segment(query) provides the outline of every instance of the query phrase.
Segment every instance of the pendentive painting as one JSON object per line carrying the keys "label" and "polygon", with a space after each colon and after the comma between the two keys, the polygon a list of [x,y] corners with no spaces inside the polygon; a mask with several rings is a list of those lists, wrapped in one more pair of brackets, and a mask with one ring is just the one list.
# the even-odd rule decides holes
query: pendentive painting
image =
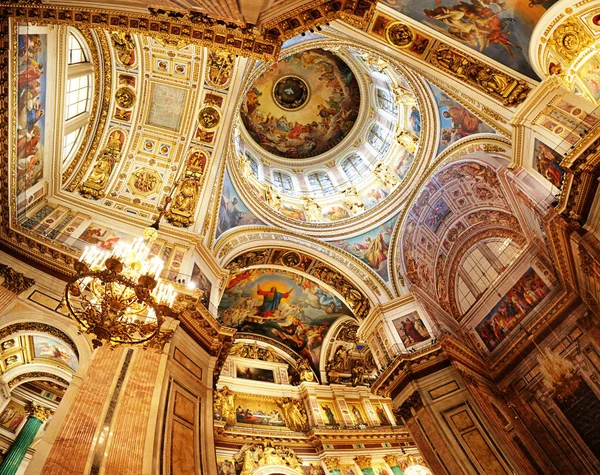
{"label": "pendentive painting", "polygon": [[19,34],[18,41],[17,120],[17,195],[37,184],[43,178],[46,89],[47,43],[47,34]]}
{"label": "pendentive painting", "polygon": [[352,238],[332,242],[330,243],[348,252],[361,260],[378,273],[385,281],[389,281],[388,266],[388,261],[389,245],[397,218],[397,216],[382,225],[375,228],[368,232]]}
{"label": "pendentive painting", "polygon": [[458,2],[452,0],[382,0],[382,3],[442,33],[531,78],[538,79],[528,61],[528,52],[530,39],[535,26],[542,16],[557,0],[465,0]]}
{"label": "pendentive painting", "polygon": [[421,318],[417,312],[413,312],[409,314],[393,320],[392,322],[399,335],[401,340],[406,348],[411,347],[419,343],[426,341],[431,338],[431,337]]}
{"label": "pendentive painting", "polygon": [[73,350],[61,341],[53,338],[42,336],[33,336],[34,348],[34,354],[35,358],[40,358],[49,359],[61,363],[65,365],[74,371],[76,371],[78,367],[78,359]]}
{"label": "pendentive painting", "polygon": [[244,204],[234,188],[228,173],[226,170],[224,177],[220,205],[216,236],[217,238],[226,231],[235,227],[245,225],[263,225],[263,223],[254,216]]}
{"label": "pendentive painting", "polygon": [[259,77],[246,94],[246,99],[241,107],[241,117],[248,132],[260,147],[278,156],[290,158],[305,158],[319,155],[331,149],[345,137],[352,128],[358,116],[360,101],[360,93],[357,80],[349,66],[332,52],[317,48],[293,54],[279,61]]}
{"label": "pendentive painting", "polygon": [[494,129],[480,120],[479,118],[465,108],[465,107],[438,88],[430,84],[435,96],[440,115],[441,129],[441,134],[439,150],[440,152],[445,149],[450,145],[465,137],[479,133],[495,133]]}
{"label": "pendentive painting", "polygon": [[540,303],[550,292],[550,289],[538,275],[533,268],[529,268],[526,272],[498,303],[494,306],[483,320],[476,326],[476,330],[489,351],[493,351],[506,337],[512,329]]}
{"label": "pendentive painting", "polygon": [[562,157],[559,153],[554,150],[536,138],[534,146],[534,168],[555,187],[560,189],[562,182],[564,172],[560,164]]}
{"label": "pendentive painting", "polygon": [[319,368],[319,362],[322,344],[326,333],[330,326],[338,317],[352,315],[351,311],[340,299],[318,284],[302,276],[283,271],[278,271],[271,269],[250,269],[232,278],[222,297],[219,307],[219,315],[223,324],[236,328],[240,331],[258,334],[272,338],[291,348],[309,360],[315,369]]}

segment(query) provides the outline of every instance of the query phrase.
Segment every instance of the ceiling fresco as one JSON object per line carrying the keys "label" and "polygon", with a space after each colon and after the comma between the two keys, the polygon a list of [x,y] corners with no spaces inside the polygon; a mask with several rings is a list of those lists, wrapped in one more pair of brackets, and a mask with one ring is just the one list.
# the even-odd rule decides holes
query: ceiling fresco
{"label": "ceiling fresco", "polygon": [[241,109],[241,117],[247,130],[260,147],[269,152],[282,157],[291,158],[305,158],[320,155],[337,145],[351,130],[357,118],[360,105],[360,93],[357,80],[349,66],[335,54],[320,48],[316,48],[290,55],[274,65],[261,75],[251,86]]}
{"label": "ceiling fresco", "polygon": [[529,43],[534,27],[548,8],[558,0],[469,0],[458,2],[451,0],[422,0],[418,2],[411,0],[382,0],[382,3],[403,14],[418,21],[503,64],[529,77],[537,79],[528,59]]}
{"label": "ceiling fresco", "polygon": [[219,317],[224,324],[236,328],[241,332],[254,333],[273,338],[284,344],[305,357],[318,369],[322,343],[329,327],[340,316],[352,316],[352,312],[339,298],[319,284],[301,275],[279,270],[261,268],[240,271],[231,277],[219,305]]}

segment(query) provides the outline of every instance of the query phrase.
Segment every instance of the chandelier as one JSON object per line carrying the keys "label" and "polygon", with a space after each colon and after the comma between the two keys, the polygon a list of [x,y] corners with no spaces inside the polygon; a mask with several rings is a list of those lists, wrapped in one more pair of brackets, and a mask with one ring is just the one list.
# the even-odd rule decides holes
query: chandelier
{"label": "chandelier", "polygon": [[137,238],[131,243],[118,242],[110,251],[94,246],[86,247],[79,260],[74,265],[76,274],[72,281],[67,284],[65,291],[65,302],[72,316],[84,332],[96,336],[91,340],[95,349],[104,343],[109,341],[111,345],[124,344],[143,344],[157,336],[164,321],[164,317],[172,315],[172,306],[177,295],[172,284],[161,280],[160,275],[164,267],[164,261],[157,256],[150,256],[151,244],[158,235],[158,224],[163,214],[162,210],[157,221],[145,230],[143,238]]}
{"label": "chandelier", "polygon": [[581,380],[576,367],[572,362],[562,357],[548,348],[540,349],[540,353],[537,358],[542,375],[542,382],[545,388],[561,401],[573,395],[578,388]]}

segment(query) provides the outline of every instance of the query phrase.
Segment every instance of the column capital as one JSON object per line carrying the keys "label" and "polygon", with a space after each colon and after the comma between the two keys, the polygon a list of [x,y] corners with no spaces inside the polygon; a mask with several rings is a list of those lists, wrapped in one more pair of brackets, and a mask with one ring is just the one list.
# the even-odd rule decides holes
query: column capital
{"label": "column capital", "polygon": [[340,470],[340,458],[338,457],[324,457],[323,461],[329,470]]}
{"label": "column capital", "polygon": [[53,414],[53,410],[44,406],[34,403],[29,403],[26,408],[30,416],[38,419],[43,422],[44,422]]}
{"label": "column capital", "polygon": [[397,455],[390,454],[383,457],[384,460],[390,467],[399,466],[398,457]]}
{"label": "column capital", "polygon": [[362,455],[364,456],[358,456],[354,458],[354,460],[357,464],[361,470],[372,467],[371,466],[372,460],[372,456],[366,456]]}

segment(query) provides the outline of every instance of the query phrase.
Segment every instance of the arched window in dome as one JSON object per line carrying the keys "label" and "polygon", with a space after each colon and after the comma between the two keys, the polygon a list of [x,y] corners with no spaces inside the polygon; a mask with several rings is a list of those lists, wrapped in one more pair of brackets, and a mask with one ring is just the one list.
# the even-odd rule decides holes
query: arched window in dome
{"label": "arched window in dome", "polygon": [[357,154],[353,154],[344,160],[341,165],[344,172],[351,183],[355,183],[359,181],[363,178],[363,173],[366,169],[365,163],[361,157]]}
{"label": "arched window in dome", "polygon": [[246,153],[246,157],[248,161],[249,166],[253,176],[258,179],[259,175],[259,167],[257,161],[251,156],[247,154]]}
{"label": "arched window in dome", "polygon": [[294,194],[294,187],[292,178],[289,174],[278,171],[272,171],[273,179],[273,183],[277,189],[283,193],[288,194]]}
{"label": "arched window in dome", "polygon": [[93,66],[90,61],[91,55],[87,44],[77,29],[70,27],[66,44],[67,65],[66,74],[66,89],[64,111],[63,144],[62,165],[64,169],[75,155],[83,139],[85,128],[89,122],[93,88]]}
{"label": "arched window in dome", "polygon": [[333,183],[330,177],[326,172],[322,171],[318,171],[308,175],[308,182],[312,190],[317,194],[324,195],[333,193],[335,191],[334,188]]}
{"label": "arched window in dome", "polygon": [[378,153],[382,155],[386,153],[390,146],[391,137],[389,131],[388,131],[387,135],[382,127],[378,124],[374,124],[369,132],[368,137],[368,142]]}
{"label": "arched window in dome", "polygon": [[462,314],[466,313],[475,302],[511,264],[519,256],[521,249],[509,238],[497,238],[477,243],[465,254],[459,267],[456,289],[457,300]]}
{"label": "arched window in dome", "polygon": [[394,115],[398,113],[398,107],[394,101],[394,97],[392,93],[389,89],[377,88],[377,95],[379,107],[384,110]]}

